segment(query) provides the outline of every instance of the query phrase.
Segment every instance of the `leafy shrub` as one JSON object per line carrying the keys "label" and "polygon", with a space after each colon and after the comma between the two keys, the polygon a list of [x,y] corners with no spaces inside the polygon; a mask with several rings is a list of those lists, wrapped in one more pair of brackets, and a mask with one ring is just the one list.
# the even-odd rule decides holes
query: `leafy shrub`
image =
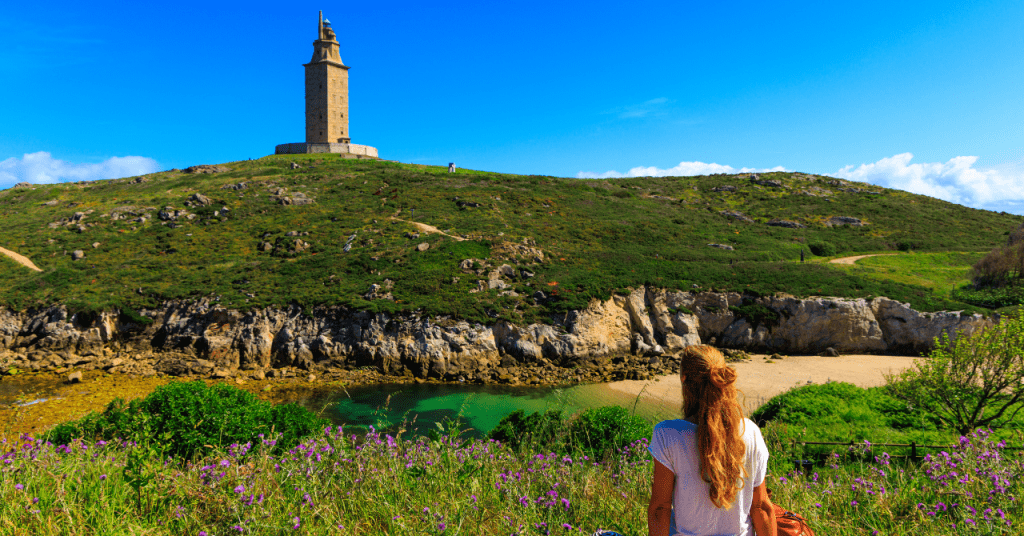
{"label": "leafy shrub", "polygon": [[1011,233],[1006,246],[995,248],[972,267],[971,274],[972,281],[976,289],[991,288],[999,288],[1017,283],[1024,275],[1024,224]]}
{"label": "leafy shrub", "polygon": [[547,449],[562,452],[580,452],[597,458],[608,452],[620,449],[642,438],[650,437],[653,427],[642,418],[630,414],[625,408],[618,406],[605,406],[586,410],[577,416],[563,420],[560,412],[552,410],[542,413],[526,414],[522,409],[505,416],[488,435],[489,438],[501,441],[515,448]]}
{"label": "leafy shrub", "polygon": [[1024,286],[1008,286],[1000,287],[975,289],[970,284],[961,288],[955,289],[952,293],[953,298],[972,305],[994,309],[1016,305],[1024,303]]}
{"label": "leafy shrub", "polygon": [[979,427],[1020,427],[1016,417],[1024,405],[1024,317],[1006,317],[998,324],[968,335],[959,332],[954,339],[945,333],[936,343],[928,358],[915,363],[914,367],[887,377],[889,392],[911,406],[923,408],[935,414],[943,423],[964,435]]}
{"label": "leafy shrub", "polygon": [[575,419],[570,421],[568,429],[569,440],[573,449],[597,457],[607,452],[620,449],[640,439],[651,436],[653,429],[649,423],[620,406],[605,406],[586,410]]}
{"label": "leafy shrub", "polygon": [[809,245],[810,252],[817,256],[832,256],[837,254],[837,250],[836,246],[828,242],[817,242]]}
{"label": "leafy shrub", "polygon": [[552,445],[563,424],[560,411],[552,410],[528,414],[523,410],[518,410],[505,416],[494,429],[489,432],[488,437],[499,441],[508,445],[514,449],[518,449],[524,445]]}
{"label": "leafy shrub", "polygon": [[140,442],[155,441],[164,443],[167,454],[192,459],[209,446],[217,447],[256,440],[261,433],[272,439],[280,432],[275,451],[291,448],[302,438],[322,428],[328,423],[302,407],[292,404],[275,406],[260,400],[253,394],[226,384],[207,385],[200,381],[187,382],[173,382],[158,388],[144,399],[136,399],[126,404],[121,398],[113,400],[102,413],[91,413],[76,421],[60,424],[48,432],[46,439],[57,444],[66,444],[77,438],[92,440],[122,438]]}
{"label": "leafy shrub", "polygon": [[[942,429],[940,419],[919,407],[910,405],[890,395],[884,387],[861,388],[849,383],[832,382],[825,384],[799,387],[774,397],[755,411],[751,417],[761,428],[770,425],[777,430],[786,430],[787,441],[861,441],[905,443],[911,441],[944,443],[952,439],[952,433]],[[803,449],[805,454],[834,450],[830,446]]]}
{"label": "leafy shrub", "polygon": [[150,318],[142,315],[135,310],[129,307],[120,307],[120,314],[122,321],[132,322],[143,326],[152,324],[153,320]]}
{"label": "leafy shrub", "polygon": [[905,241],[901,241],[896,243],[896,249],[903,252],[907,252],[913,250],[920,249],[917,244]]}
{"label": "leafy shrub", "polygon": [[730,306],[729,310],[733,312],[737,317],[747,319],[752,325],[756,327],[762,324],[768,326],[777,325],[779,318],[779,314],[775,311],[761,304],[755,303],[751,301],[745,300],[740,306]]}

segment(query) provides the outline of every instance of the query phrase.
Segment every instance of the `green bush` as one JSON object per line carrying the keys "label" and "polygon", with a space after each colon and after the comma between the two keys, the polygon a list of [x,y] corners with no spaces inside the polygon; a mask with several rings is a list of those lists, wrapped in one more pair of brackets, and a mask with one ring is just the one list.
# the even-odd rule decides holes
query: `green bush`
{"label": "green bush", "polygon": [[995,309],[1016,305],[1024,303],[1024,286],[1012,286],[981,288],[976,289],[971,285],[966,285],[952,291],[952,298],[977,306]]}
{"label": "green bush", "polygon": [[543,413],[526,414],[522,409],[505,416],[487,437],[498,440],[518,449],[529,447],[538,450],[551,450],[566,453],[581,453],[594,457],[600,457],[609,452],[617,450],[640,439],[650,437],[652,430],[651,424],[620,406],[606,406],[584,410],[580,415],[563,420],[559,411],[550,410]]}
{"label": "green bush", "polygon": [[496,440],[508,445],[514,449],[518,449],[525,445],[540,445],[549,446],[553,444],[558,433],[562,429],[563,423],[560,411],[552,410],[528,414],[523,410],[518,410],[505,416],[494,429],[488,433],[488,438]]}
{"label": "green bush", "polygon": [[569,441],[574,450],[581,451],[594,457],[598,457],[609,451],[614,451],[643,438],[652,436],[653,428],[649,423],[620,406],[605,406],[586,410],[569,423],[568,430]]}
{"label": "green bush", "polygon": [[763,305],[755,303],[749,300],[745,300],[740,306],[730,306],[729,310],[733,312],[737,317],[747,319],[755,328],[760,325],[772,326],[778,324],[779,318],[779,314],[775,311]]}
{"label": "green bush", "polygon": [[836,246],[828,242],[817,242],[809,245],[810,252],[817,256],[832,256],[838,253]]}
{"label": "green bush", "polygon": [[[875,443],[948,443],[956,437],[951,430],[944,429],[939,418],[934,414],[890,396],[885,387],[861,388],[849,383],[833,382],[825,384],[799,387],[774,397],[755,411],[750,417],[762,428],[770,425],[788,441],[808,441],[841,442],[870,440]],[[836,450],[834,446],[802,448],[804,454]]]}
{"label": "green bush", "polygon": [[910,406],[922,408],[934,414],[946,425],[964,436],[979,427],[1000,428],[1021,428],[1017,415],[1024,407],[1024,317],[1008,316],[997,324],[968,334],[959,332],[955,338],[946,333],[935,340],[935,347],[926,358],[900,373],[887,376],[889,392]]}
{"label": "green bush", "polygon": [[92,440],[121,438],[141,442],[154,441],[162,443],[166,454],[191,459],[207,448],[254,441],[263,433],[270,440],[281,434],[273,450],[279,451],[291,448],[303,437],[315,433],[328,422],[296,404],[276,405],[260,400],[251,393],[226,384],[207,385],[200,381],[175,382],[159,387],[147,397],[126,403],[120,399],[113,400],[102,413],[92,413],[76,421],[60,424],[47,433],[46,440],[59,444],[66,444],[77,438]]}

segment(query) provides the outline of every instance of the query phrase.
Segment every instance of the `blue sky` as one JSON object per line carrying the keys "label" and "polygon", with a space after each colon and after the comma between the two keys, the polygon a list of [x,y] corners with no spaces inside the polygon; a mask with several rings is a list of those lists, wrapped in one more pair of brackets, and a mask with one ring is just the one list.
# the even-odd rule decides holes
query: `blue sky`
{"label": "blue sky", "polygon": [[0,17],[0,189],[21,181],[86,180],[264,156],[280,143],[303,141],[303,67],[311,55],[319,8],[333,22],[350,75],[352,142],[376,146],[385,159],[507,172],[575,177],[681,174],[774,168],[842,176],[922,193],[976,207],[1024,214],[1024,1],[824,2],[368,2],[214,3],[185,1],[170,3],[8,3]]}

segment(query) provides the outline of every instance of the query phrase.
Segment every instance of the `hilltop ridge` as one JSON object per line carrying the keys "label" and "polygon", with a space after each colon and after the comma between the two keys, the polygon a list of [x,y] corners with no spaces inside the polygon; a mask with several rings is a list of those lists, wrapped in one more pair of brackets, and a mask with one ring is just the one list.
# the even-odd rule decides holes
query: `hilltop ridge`
{"label": "hilltop ridge", "polygon": [[15,310],[64,304],[75,310],[142,309],[170,300],[208,298],[224,306],[244,310],[283,305],[338,305],[366,311],[407,312],[485,321],[534,322],[640,286],[802,296],[887,297],[909,302],[920,311],[970,308],[922,286],[863,277],[819,262],[799,263],[801,249],[810,262],[818,256],[907,250],[983,252],[1000,242],[1021,217],[968,208],[910,193],[827,177],[788,172],[690,177],[583,179],[515,175],[465,170],[450,175],[444,168],[383,161],[351,160],[328,155],[283,155],[107,181],[24,186],[0,191],[1,245],[32,260],[43,272],[35,273],[0,256],[0,304]]}

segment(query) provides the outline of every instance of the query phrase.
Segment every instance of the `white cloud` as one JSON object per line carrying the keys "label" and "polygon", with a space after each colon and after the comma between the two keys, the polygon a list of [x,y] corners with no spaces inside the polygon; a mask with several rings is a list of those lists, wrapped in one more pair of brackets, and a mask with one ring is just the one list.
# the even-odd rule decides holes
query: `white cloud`
{"label": "white cloud", "polygon": [[1024,210],[1024,168],[1009,165],[996,168],[974,168],[977,156],[957,156],[944,163],[910,163],[913,157],[912,153],[903,153],[868,164],[846,166],[831,175],[837,177],[889,187],[929,196],[972,207],[1023,214]]}
{"label": "white cloud", "polygon": [[680,162],[677,166],[666,169],[661,169],[653,166],[649,167],[640,166],[632,168],[627,173],[621,173],[613,170],[601,173],[580,171],[575,177],[580,178],[600,179],[611,178],[636,177],[650,176],[654,177],[675,176],[689,176],[706,175],[723,173],[727,174],[736,173],[764,172],[777,171],[788,171],[780,165],[769,169],[742,168],[738,169],[723,164],[698,162]]}
{"label": "white cloud", "polygon": [[41,151],[39,152],[26,154],[20,159],[12,157],[0,162],[0,188],[7,188],[19,182],[38,183],[42,184],[72,181],[85,181],[126,177],[152,173],[159,170],[158,162],[150,158],[136,156],[112,157],[100,163],[69,163],[52,157],[50,153]]}

